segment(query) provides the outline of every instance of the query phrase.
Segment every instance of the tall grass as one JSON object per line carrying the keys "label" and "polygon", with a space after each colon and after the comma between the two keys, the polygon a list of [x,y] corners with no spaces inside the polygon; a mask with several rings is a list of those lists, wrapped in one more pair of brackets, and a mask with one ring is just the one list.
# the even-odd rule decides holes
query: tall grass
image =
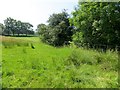
{"label": "tall grass", "polygon": [[12,48],[14,46],[29,46],[29,42],[24,41],[26,40],[17,39],[9,37],[10,38],[3,36],[2,37],[1,41],[3,46],[6,48]]}
{"label": "tall grass", "polygon": [[106,52],[100,52],[93,50],[80,49],[82,48],[76,50],[75,49],[69,57],[68,56],[68,61],[72,62],[75,66],[80,66],[80,64],[96,65],[107,64],[105,66],[111,65],[110,68],[116,70],[118,69],[118,57],[117,52],[113,52],[109,50]]}

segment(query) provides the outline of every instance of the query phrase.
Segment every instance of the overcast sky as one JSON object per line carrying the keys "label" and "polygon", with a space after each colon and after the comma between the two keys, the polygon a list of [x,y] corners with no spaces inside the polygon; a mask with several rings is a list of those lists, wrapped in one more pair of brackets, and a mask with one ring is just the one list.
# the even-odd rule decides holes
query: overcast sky
{"label": "overcast sky", "polygon": [[70,15],[71,11],[73,11],[75,6],[78,4],[78,0],[0,0],[0,23],[4,23],[3,20],[4,20],[8,17],[14,18],[14,19],[23,21],[24,22],[28,22],[34,25],[34,27],[35,29],[37,25],[41,23],[46,23],[46,22],[51,14],[55,13],[59,13],[60,12],[64,9],[68,9],[67,11]]}

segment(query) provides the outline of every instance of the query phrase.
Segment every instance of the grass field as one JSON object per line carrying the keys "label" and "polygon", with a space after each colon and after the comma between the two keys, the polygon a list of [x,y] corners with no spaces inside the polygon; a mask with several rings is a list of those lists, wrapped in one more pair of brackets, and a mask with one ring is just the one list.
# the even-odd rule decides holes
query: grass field
{"label": "grass field", "polygon": [[112,52],[108,50],[106,53],[102,52],[98,52],[90,49],[88,50],[82,48],[78,48],[62,47],[56,48],[45,44],[40,41],[38,37],[2,37],[1,42],[2,40],[2,46],[0,47],[2,50],[2,87],[5,88],[117,88],[118,86],[118,57],[117,52]]}

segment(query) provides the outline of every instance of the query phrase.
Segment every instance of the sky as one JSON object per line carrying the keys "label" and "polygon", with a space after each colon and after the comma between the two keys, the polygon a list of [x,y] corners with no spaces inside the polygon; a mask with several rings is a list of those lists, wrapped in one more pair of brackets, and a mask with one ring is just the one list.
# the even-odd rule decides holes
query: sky
{"label": "sky", "polygon": [[0,0],[0,23],[4,23],[4,20],[8,17],[10,17],[17,20],[21,20],[23,22],[27,22],[31,23],[34,27],[35,30],[37,26],[37,25],[41,23],[43,23],[47,24],[46,20],[47,21],[49,17],[49,16],[53,14],[54,13],[58,13],[62,11],[63,9],[67,9],[67,12],[70,14],[74,9],[76,5],[77,7],[78,1],[79,0]]}

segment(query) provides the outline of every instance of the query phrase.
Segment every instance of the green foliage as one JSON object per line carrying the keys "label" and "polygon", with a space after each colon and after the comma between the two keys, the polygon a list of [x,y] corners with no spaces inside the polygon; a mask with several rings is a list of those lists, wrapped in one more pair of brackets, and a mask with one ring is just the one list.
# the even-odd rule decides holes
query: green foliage
{"label": "green foliage", "polygon": [[79,48],[75,49],[75,48],[64,47],[58,48],[50,46],[41,42],[40,42],[38,37],[14,37],[13,39],[17,40],[21,39],[25,41],[26,41],[26,43],[32,42],[36,48],[37,49],[33,49],[29,46],[27,47],[23,46],[19,47],[17,46],[13,48],[8,49],[4,47],[5,46],[0,47],[2,50],[2,84],[3,88],[54,88],[117,88],[118,86],[118,58],[117,52],[114,52],[108,51],[104,53],[89,49],[90,50]]}
{"label": "green foliage", "polygon": [[63,27],[69,26],[69,22],[68,17],[69,16],[67,12],[65,11],[67,10],[63,10],[62,13],[55,14],[55,13],[50,16],[48,20],[49,25],[52,27],[59,25],[61,23],[62,25],[62,22],[66,24],[67,25]]}
{"label": "green foliage", "polygon": [[63,13],[53,14],[51,15],[48,20],[49,25],[41,24],[38,25],[38,29],[37,29],[39,34],[40,34],[41,39],[42,41],[54,46],[61,46],[65,44],[69,44],[67,43],[72,40],[71,36],[73,35],[72,27],[70,27],[68,14],[67,13],[66,11],[61,12]]}
{"label": "green foliage", "polygon": [[18,20],[18,21],[14,19],[9,17],[9,19],[8,17],[5,21],[4,19],[5,28],[3,32],[3,35],[7,35],[6,34],[10,35],[12,32],[13,36],[16,34],[18,34],[18,36],[21,34],[26,34],[27,37],[27,34],[34,34],[34,30],[33,32],[32,27],[34,26],[29,23],[22,22]]}
{"label": "green foliage", "polygon": [[1,22],[0,25],[0,34],[1,36],[3,32],[5,28],[5,27]]}
{"label": "green foliage", "polygon": [[82,32],[76,32],[72,37],[73,39],[73,43],[74,41],[75,45],[79,46],[79,47],[84,45],[84,41],[83,38],[84,40]]}
{"label": "green foliage", "polygon": [[[115,48],[118,44],[118,46],[120,45],[119,40],[120,42],[120,29],[119,31],[120,25],[118,25],[120,22],[120,2],[79,2],[79,4],[78,6],[72,14],[74,16],[70,19],[71,25],[74,25],[78,30],[79,31],[74,35],[73,40],[73,41],[84,45],[87,44],[89,44],[91,46],[98,44],[111,46],[108,48]],[[78,34],[78,32],[82,32],[82,36],[81,38],[81,34]],[[82,39],[82,44],[81,42]]]}

